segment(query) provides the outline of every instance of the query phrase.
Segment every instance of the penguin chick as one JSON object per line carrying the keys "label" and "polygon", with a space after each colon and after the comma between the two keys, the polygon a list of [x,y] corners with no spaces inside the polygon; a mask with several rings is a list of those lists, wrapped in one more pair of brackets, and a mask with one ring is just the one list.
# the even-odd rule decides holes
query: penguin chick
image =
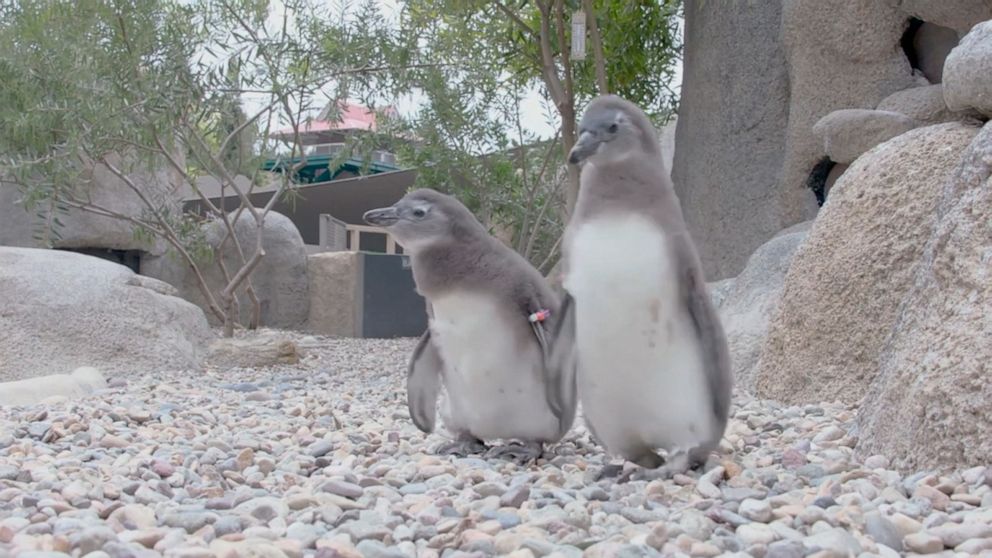
{"label": "penguin chick", "polygon": [[549,349],[545,330],[554,326],[559,301],[542,275],[521,256],[490,235],[469,210],[454,197],[427,188],[412,191],[392,206],[365,212],[364,221],[388,230],[409,254],[417,290],[427,301],[429,324],[410,361],[407,382],[409,411],[417,427],[428,434],[434,430],[436,405],[442,385],[447,395],[443,415],[445,426],[457,436],[442,452],[475,453],[483,449],[483,441],[499,439],[521,441],[496,450],[492,453],[536,459],[543,451],[543,444],[559,441],[571,426],[575,415],[552,411],[547,402],[547,358]]}
{"label": "penguin chick", "polygon": [[[559,324],[552,338],[552,384],[557,390],[549,396],[557,408],[574,409],[576,396],[569,387],[574,380],[590,433],[609,451],[664,476],[702,466],[725,432],[731,400],[732,378],[725,334],[709,298],[696,250],[684,223],[678,199],[665,169],[654,126],[636,105],[611,94],[591,101],[581,120],[578,140],[569,155],[569,163],[581,165],[579,198],[563,239],[564,298]],[[666,450],[667,461],[655,451]]]}

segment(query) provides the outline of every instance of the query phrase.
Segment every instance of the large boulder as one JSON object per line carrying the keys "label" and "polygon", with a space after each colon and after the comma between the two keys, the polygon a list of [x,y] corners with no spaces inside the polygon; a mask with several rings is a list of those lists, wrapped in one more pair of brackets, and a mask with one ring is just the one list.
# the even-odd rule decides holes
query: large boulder
{"label": "large boulder", "polygon": [[727,337],[736,384],[746,390],[751,390],[751,373],[759,358],[769,324],[777,307],[785,277],[795,252],[807,235],[808,230],[798,230],[777,235],[760,247],[751,255],[743,272],[737,277],[722,298],[719,308],[719,315]]}
{"label": "large boulder", "polygon": [[93,366],[107,373],[190,369],[200,366],[205,344],[212,336],[202,310],[179,298],[161,294],[169,288],[150,278],[138,276],[125,267],[93,257],[56,250],[0,247],[0,381],[69,373],[81,366]]}
{"label": "large boulder", "polygon": [[977,25],[963,38],[958,46],[952,50],[945,63],[943,87],[945,100],[949,108],[956,111],[974,109],[988,116],[992,116],[992,20]]}
{"label": "large boulder", "polygon": [[822,141],[813,132],[813,125],[827,114],[840,109],[871,109],[890,94],[916,84],[910,63],[899,45],[907,25],[906,15],[897,9],[897,2],[882,2],[875,0],[785,0],[782,14],[783,42],[788,62],[791,93],[786,138],[785,160],[781,170],[777,202],[782,221],[779,228],[812,218],[816,213],[815,196],[804,186],[824,156]]}
{"label": "large boulder", "polygon": [[992,124],[986,124],[969,148],[956,172],[936,184],[941,201],[936,212],[936,227],[927,240],[924,256],[912,277],[909,292],[900,305],[895,326],[880,359],[880,371],[858,415],[861,433],[857,450],[863,454],[881,453],[890,457],[895,465],[903,469],[958,468],[988,464],[992,459],[992,356],[992,155]]}
{"label": "large boulder", "polygon": [[688,228],[695,239],[708,281],[738,275],[752,251],[785,226],[797,221],[792,215],[812,215],[816,204],[802,199],[802,209],[791,208],[784,223],[779,206],[778,176],[785,147],[784,130],[788,121],[789,87],[786,63],[780,39],[781,1],[723,2],[689,0],[685,2],[685,60],[672,175]]}
{"label": "large boulder", "polygon": [[828,113],[813,126],[813,132],[822,140],[824,151],[832,161],[839,163],[851,163],[873,147],[920,125],[917,121],[901,113],[878,110],[858,109],[844,109]]}
{"label": "large boulder", "polygon": [[[265,254],[251,276],[252,285],[261,305],[261,325],[276,328],[295,328],[303,326],[308,318],[309,302],[306,248],[299,231],[289,217],[270,211],[264,219],[262,244]],[[212,324],[219,323],[198,286],[196,278],[189,266],[170,254],[156,258],[149,258],[142,263],[142,273],[166,281],[178,289],[182,297],[195,303],[205,310]],[[223,262],[232,277],[241,266],[241,259],[233,242],[228,240],[222,251],[223,259],[215,257],[213,262],[204,263],[201,270],[206,282],[220,304],[219,293],[227,283],[219,262]],[[253,217],[245,210],[235,223],[235,230],[247,260],[255,253],[257,228]],[[213,220],[203,226],[207,244],[217,253],[228,231],[222,220]],[[251,317],[251,301],[241,288],[238,295],[241,324],[248,324]]]}
{"label": "large boulder", "polygon": [[948,123],[913,130],[880,145],[856,160],[838,180],[808,236],[796,254],[787,275],[778,308],[753,375],[756,395],[792,403],[837,400],[854,403],[863,397],[877,372],[879,351],[897,315],[899,303],[912,284],[916,266],[931,230],[940,187],[948,178],[978,129],[958,123]]}

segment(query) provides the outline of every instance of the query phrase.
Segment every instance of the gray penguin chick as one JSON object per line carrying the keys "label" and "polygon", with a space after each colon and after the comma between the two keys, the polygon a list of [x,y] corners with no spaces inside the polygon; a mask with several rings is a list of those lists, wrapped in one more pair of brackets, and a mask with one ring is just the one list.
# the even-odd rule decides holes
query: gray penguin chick
{"label": "gray penguin chick", "polygon": [[[569,154],[569,164],[581,164],[579,197],[563,241],[564,297],[558,325],[552,336],[552,406],[562,412],[573,412],[577,403],[574,384],[591,434],[608,452],[653,470],[651,476],[666,476],[703,465],[724,434],[730,407],[733,382],[725,334],[710,300],[695,247],[686,228],[678,199],[663,163],[655,129],[641,108],[619,97],[607,94],[591,101],[581,120],[578,141]],[[656,449],[666,450],[667,459],[660,457]]]}
{"label": "gray penguin chick", "polygon": [[543,444],[557,442],[570,429],[575,414],[554,413],[548,405],[547,330],[554,327],[559,301],[543,276],[521,256],[489,234],[469,210],[454,197],[426,188],[410,192],[392,206],[365,212],[364,221],[388,230],[410,255],[416,289],[427,301],[429,324],[410,360],[407,383],[409,411],[417,427],[428,434],[435,429],[435,410],[442,384],[446,392],[444,423],[457,439],[439,450],[443,453],[475,453],[484,449],[484,441],[499,439],[523,442],[495,448],[490,455],[536,458],[543,453]]}

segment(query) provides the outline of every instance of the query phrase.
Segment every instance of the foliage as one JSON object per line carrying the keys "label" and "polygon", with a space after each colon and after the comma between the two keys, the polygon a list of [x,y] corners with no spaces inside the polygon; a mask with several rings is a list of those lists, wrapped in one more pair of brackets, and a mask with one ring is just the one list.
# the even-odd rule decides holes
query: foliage
{"label": "foliage", "polygon": [[[390,45],[381,52],[386,59],[396,55],[405,69],[351,85],[349,92],[363,97],[367,103],[417,93],[426,101],[418,114],[394,125],[388,132],[418,139],[393,144],[403,163],[419,168],[417,185],[434,187],[456,194],[496,233],[540,267],[555,259],[555,248],[577,188],[577,174],[564,166],[564,155],[574,142],[577,109],[600,92],[596,77],[597,60],[591,51],[582,63],[568,60],[571,13],[583,3],[577,0],[517,0],[511,3],[486,0],[406,0],[396,32],[377,31],[377,42]],[[640,104],[659,125],[671,116],[678,97],[667,87],[680,51],[676,20],[682,3],[676,0],[594,0],[593,5],[605,56],[600,61],[605,69],[609,90]],[[536,89],[543,95],[546,121],[559,131],[556,139],[538,138],[528,131],[531,123],[522,121],[520,105],[523,96]],[[382,24],[375,14],[368,14],[366,19]],[[548,53],[542,52],[542,38],[546,36]]]}
{"label": "foliage", "polygon": [[[163,240],[189,264],[210,307],[231,333],[238,311],[237,293],[242,290],[254,305],[251,325],[257,325],[259,306],[249,277],[264,255],[261,238],[265,217],[277,199],[291,190],[289,181],[294,169],[276,179],[276,190],[265,207],[253,208],[248,195],[265,180],[259,167],[263,154],[306,160],[298,132],[327,101],[326,88],[346,77],[373,70],[380,54],[348,31],[349,22],[338,20],[316,0],[286,0],[271,4],[263,0],[97,0],[81,3],[64,0],[30,0],[0,5],[0,77],[5,85],[0,94],[0,120],[12,122],[0,135],[0,172],[20,184],[26,204],[43,216],[44,237],[54,243],[60,223],[58,215],[71,208],[133,223],[137,237]],[[140,214],[122,213],[91,195],[107,171],[144,204]],[[229,270],[221,257],[203,258],[202,218],[221,220],[228,231],[217,250],[232,247],[240,262]],[[243,212],[250,214],[255,225],[252,245],[244,246],[234,233],[233,222]],[[212,201],[199,186],[206,177],[238,201],[234,208]],[[220,268],[226,284],[213,293],[203,279],[201,266],[212,260]],[[189,189],[207,210],[205,217],[182,212],[178,196]],[[338,45],[348,57],[330,57],[322,41],[330,35],[355,37],[353,43]],[[287,126],[291,132],[277,141],[268,132]]]}

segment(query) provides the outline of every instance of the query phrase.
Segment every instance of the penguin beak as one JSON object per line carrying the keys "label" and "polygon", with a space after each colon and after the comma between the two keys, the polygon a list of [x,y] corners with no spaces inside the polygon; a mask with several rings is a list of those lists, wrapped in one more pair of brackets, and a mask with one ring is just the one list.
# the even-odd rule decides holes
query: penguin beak
{"label": "penguin beak", "polygon": [[370,210],[363,214],[363,220],[367,223],[374,226],[387,227],[396,223],[399,219],[398,212],[396,208],[392,206],[388,207]]}
{"label": "penguin beak", "polygon": [[587,131],[581,133],[578,140],[569,153],[568,162],[573,165],[578,164],[597,151],[600,142],[594,133]]}

